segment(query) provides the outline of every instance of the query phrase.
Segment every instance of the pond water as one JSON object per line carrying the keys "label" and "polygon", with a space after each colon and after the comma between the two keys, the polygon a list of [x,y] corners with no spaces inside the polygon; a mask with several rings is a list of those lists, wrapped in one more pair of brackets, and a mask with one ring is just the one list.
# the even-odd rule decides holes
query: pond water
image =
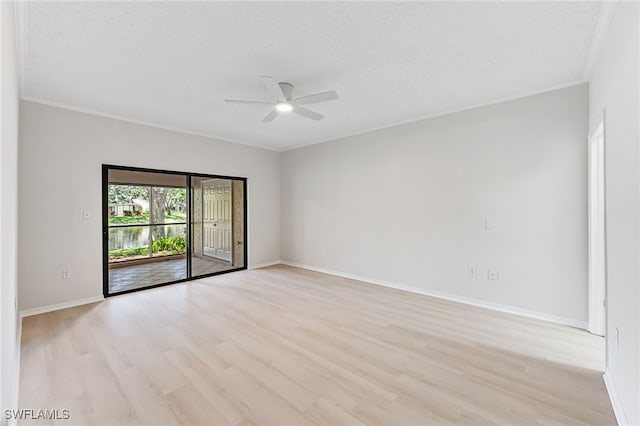
{"label": "pond water", "polygon": [[186,237],[186,225],[182,224],[180,225],[145,226],[123,227],[117,227],[109,228],[109,250],[114,250],[126,248],[146,247],[149,243],[149,233],[151,229],[160,230],[155,232],[162,232],[163,238],[174,237]]}

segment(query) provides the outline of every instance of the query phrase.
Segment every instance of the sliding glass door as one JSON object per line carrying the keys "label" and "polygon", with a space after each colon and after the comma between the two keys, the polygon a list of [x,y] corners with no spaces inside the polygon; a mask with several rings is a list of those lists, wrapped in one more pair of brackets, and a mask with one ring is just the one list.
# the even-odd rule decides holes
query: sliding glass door
{"label": "sliding glass door", "polygon": [[237,270],[246,269],[246,179],[241,178],[144,169],[104,165],[103,170],[103,223],[104,291],[105,296],[129,292]]}

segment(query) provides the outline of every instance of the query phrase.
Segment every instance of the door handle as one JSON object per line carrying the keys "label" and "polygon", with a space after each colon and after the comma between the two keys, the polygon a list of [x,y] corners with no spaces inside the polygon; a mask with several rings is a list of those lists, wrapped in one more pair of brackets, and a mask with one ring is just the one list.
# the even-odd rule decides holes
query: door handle
{"label": "door handle", "polygon": [[237,242],[236,240],[236,245],[241,245],[242,243],[242,242],[238,240]]}

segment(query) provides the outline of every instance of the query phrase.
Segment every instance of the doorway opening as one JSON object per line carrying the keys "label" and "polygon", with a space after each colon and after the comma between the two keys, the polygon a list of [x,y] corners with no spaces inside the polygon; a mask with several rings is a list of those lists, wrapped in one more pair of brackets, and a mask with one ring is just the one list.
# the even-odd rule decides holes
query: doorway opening
{"label": "doorway opening", "polygon": [[588,323],[589,331],[593,334],[604,336],[606,328],[606,239],[605,214],[606,210],[605,195],[605,147],[604,120],[601,120],[589,135],[589,198],[588,209],[589,231],[589,319]]}
{"label": "doorway opening", "polygon": [[104,296],[109,296],[229,272],[246,269],[247,248],[246,241],[246,178],[208,175],[107,165],[103,165],[103,240]]}

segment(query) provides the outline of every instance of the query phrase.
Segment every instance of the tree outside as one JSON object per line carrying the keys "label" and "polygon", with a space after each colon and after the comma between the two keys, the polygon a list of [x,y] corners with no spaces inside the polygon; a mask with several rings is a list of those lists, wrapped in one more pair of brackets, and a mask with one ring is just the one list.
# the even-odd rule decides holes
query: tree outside
{"label": "tree outside", "polygon": [[160,224],[178,222],[184,222],[186,219],[186,188],[151,187],[128,185],[109,185],[108,190],[108,201],[109,205],[130,205],[135,203],[135,200],[151,201],[153,205],[145,210],[129,215],[110,215],[109,220],[109,224],[155,223]]}
{"label": "tree outside", "polygon": [[[185,236],[175,236],[175,227],[181,225],[165,226],[174,223],[182,223],[186,221],[186,188],[151,187],[130,185],[109,185],[108,192],[110,234],[115,232],[119,235],[114,235],[114,242],[118,239],[118,244],[112,248],[110,243],[109,257],[113,260],[125,260],[148,256],[180,254],[185,252]],[[156,224],[160,226],[150,226],[142,241],[134,235],[138,227],[118,228],[117,225],[134,225],[136,224]]]}

